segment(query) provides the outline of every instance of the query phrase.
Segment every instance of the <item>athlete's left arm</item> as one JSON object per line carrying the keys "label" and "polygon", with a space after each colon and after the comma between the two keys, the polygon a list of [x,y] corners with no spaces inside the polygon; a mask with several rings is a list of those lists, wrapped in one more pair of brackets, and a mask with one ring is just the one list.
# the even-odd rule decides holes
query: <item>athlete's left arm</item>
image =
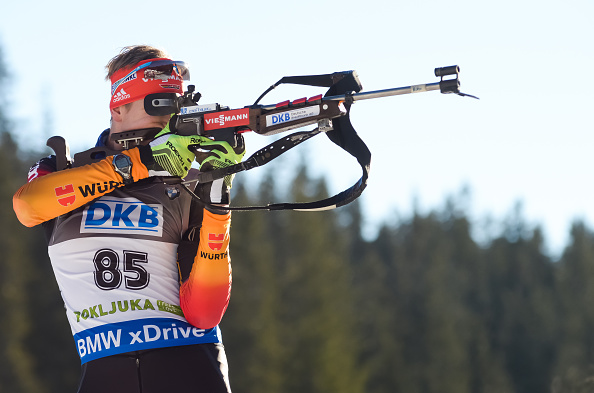
{"label": "athlete's left arm", "polygon": [[[231,213],[224,208],[230,204],[230,190],[233,176],[228,176],[223,179],[198,184],[195,191],[202,201],[219,207],[211,211],[202,204],[193,203],[190,210],[190,229],[184,237],[184,241],[178,246],[178,261],[181,279],[180,296],[180,304],[186,318],[194,326],[205,329],[215,327],[221,320],[229,304],[232,278],[229,251],[229,234]],[[202,141],[196,153],[196,159],[200,164],[200,171],[214,170],[240,163],[245,153],[245,146],[243,138],[240,133],[236,139],[234,148],[228,142],[211,140]]]}
{"label": "athlete's left arm", "polygon": [[197,213],[198,224],[190,229],[178,247],[178,262],[181,282],[180,291],[180,305],[188,322],[201,329],[209,329],[219,324],[229,304],[232,279],[229,248],[231,213],[217,214],[201,207]]}

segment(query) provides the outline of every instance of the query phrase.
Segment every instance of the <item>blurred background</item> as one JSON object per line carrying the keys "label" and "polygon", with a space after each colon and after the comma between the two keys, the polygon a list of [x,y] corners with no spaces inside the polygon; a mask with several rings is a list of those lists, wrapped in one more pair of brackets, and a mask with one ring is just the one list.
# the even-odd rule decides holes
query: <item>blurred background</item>
{"label": "blurred background", "polygon": [[[4,255],[0,268],[0,392],[60,392],[76,390],[79,364],[40,228],[26,229],[17,222],[10,203],[13,193],[24,183],[29,165],[52,152],[44,144],[52,134],[66,137],[73,153],[91,148],[101,130],[109,127],[109,83],[105,81],[105,64],[126,45],[147,44],[163,48],[175,59],[187,62],[203,103],[217,102],[235,108],[251,104],[265,89],[285,75],[319,74],[354,69],[366,91],[435,82],[434,67],[460,65],[461,91],[478,96],[480,100],[432,92],[356,102],[351,109],[351,121],[373,154],[368,188],[354,204],[325,213],[235,213],[232,231],[234,286],[230,307],[221,325],[230,363],[232,389],[237,392],[593,392],[594,310],[590,301],[594,287],[594,209],[589,155],[593,140],[592,126],[593,3],[589,1],[509,1],[487,4],[467,0],[399,2],[388,1],[208,2],[169,4],[153,1],[84,3],[25,1],[4,4],[0,16],[0,185],[0,247]],[[341,192],[361,177],[356,161],[320,135],[264,167],[236,176],[234,205],[310,200]],[[314,88],[280,86],[264,99],[264,105],[324,92]],[[249,155],[275,138],[245,134]]]}

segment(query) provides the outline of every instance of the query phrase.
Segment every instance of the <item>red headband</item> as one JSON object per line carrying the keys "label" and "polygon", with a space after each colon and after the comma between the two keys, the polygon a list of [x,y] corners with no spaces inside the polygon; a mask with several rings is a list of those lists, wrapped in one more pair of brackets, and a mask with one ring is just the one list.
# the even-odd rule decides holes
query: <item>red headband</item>
{"label": "red headband", "polygon": [[132,102],[142,99],[150,94],[159,93],[183,93],[182,82],[187,70],[182,62],[175,62],[169,59],[159,58],[143,60],[134,66],[116,71],[111,78],[111,90],[110,109]]}

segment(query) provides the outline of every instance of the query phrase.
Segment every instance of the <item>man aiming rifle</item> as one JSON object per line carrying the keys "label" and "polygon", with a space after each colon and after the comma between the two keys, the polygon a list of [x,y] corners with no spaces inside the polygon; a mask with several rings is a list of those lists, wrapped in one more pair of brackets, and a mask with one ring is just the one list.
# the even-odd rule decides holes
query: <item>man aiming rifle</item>
{"label": "man aiming rifle", "polygon": [[[458,65],[434,69],[440,82],[360,93],[362,87],[354,70],[330,74],[284,77],[268,89],[253,105],[233,110],[216,104],[196,105],[200,97],[191,84],[184,93],[181,83],[190,76],[185,63],[169,59],[163,51],[147,46],[128,46],[107,64],[108,78],[111,82],[111,127],[100,134],[96,147],[76,155],[72,163],[65,143],[52,138],[47,142],[57,154],[41,159],[29,172],[28,182],[17,191],[12,201],[18,218],[26,226],[42,225],[46,232],[50,259],[63,299],[83,369],[78,393],[158,392],[169,391],[230,392],[226,358],[218,325],[229,303],[231,284],[229,242],[230,210],[283,210],[314,211],[332,209],[350,203],[365,190],[372,155],[349,121],[350,106],[358,100],[437,90],[469,97],[459,90]],[[229,207],[232,174],[262,165],[321,132],[356,159],[362,168],[362,177],[350,189],[320,201],[249,207]],[[328,87],[327,94],[265,106],[257,104],[266,93],[283,83]],[[297,132],[271,143],[242,162],[245,151],[242,133],[250,130],[262,135],[270,135],[316,123],[315,130]],[[195,159],[200,165],[200,172],[190,167]]]}
{"label": "man aiming rifle", "polygon": [[[201,173],[240,163],[245,151],[242,137],[236,147],[201,136],[183,136],[170,132],[169,122],[172,114],[148,115],[142,102],[147,95],[159,93],[183,94],[182,81],[189,78],[189,71],[182,62],[173,61],[159,49],[142,45],[127,47],[107,64],[107,76],[112,86],[110,106],[111,127],[100,134],[97,144],[112,153],[83,166],[57,165],[63,157],[50,156],[42,159],[31,168],[27,182],[15,194],[13,200],[14,209],[20,222],[29,227],[42,224],[47,236],[49,254],[82,365],[81,379],[78,392],[144,392],[184,391],[201,392],[230,392],[226,357],[218,325],[226,310],[230,298],[231,270],[229,251],[229,232],[231,213],[227,210],[232,177],[209,183],[191,183],[196,170],[189,168],[195,159],[199,162]],[[144,137],[119,145],[110,135],[139,131]],[[190,185],[206,204],[202,204],[181,189],[180,178]]]}

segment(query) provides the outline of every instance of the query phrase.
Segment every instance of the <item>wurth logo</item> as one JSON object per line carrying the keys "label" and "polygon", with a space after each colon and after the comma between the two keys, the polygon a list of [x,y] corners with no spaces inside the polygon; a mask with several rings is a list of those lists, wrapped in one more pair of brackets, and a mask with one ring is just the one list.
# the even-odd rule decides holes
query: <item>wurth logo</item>
{"label": "wurth logo", "polygon": [[116,102],[130,98],[130,94],[126,93],[124,89],[122,87],[114,96],[112,102]]}
{"label": "wurth logo", "polygon": [[222,249],[224,240],[224,234],[219,234],[209,233],[208,236],[208,245],[211,250],[215,251],[219,251]]}
{"label": "wurth logo", "polygon": [[58,196],[58,201],[61,205],[66,207],[71,205],[75,202],[76,197],[74,193],[74,188],[72,184],[71,184],[60,187],[55,188],[55,194],[57,198]]}

